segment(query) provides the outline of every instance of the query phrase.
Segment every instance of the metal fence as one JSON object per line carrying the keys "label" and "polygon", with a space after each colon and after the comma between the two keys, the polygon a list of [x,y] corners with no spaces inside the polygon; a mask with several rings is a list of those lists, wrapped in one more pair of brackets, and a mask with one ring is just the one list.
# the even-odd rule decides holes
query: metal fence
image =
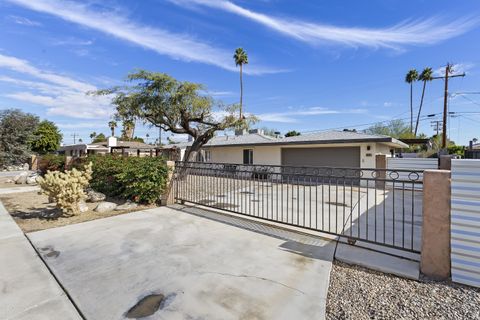
{"label": "metal fence", "polygon": [[422,185],[422,171],[407,170],[318,167],[302,167],[255,165],[225,164],[219,163],[177,162],[174,175],[174,197],[177,202],[189,202],[275,222],[346,237],[350,240],[359,240],[418,253],[420,249],[422,218],[422,193],[417,186]]}

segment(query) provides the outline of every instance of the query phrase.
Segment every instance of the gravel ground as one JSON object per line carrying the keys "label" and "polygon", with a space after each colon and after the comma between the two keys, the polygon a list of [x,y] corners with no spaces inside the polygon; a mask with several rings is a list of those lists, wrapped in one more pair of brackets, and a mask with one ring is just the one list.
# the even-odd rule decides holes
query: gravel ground
{"label": "gravel ground", "polygon": [[331,277],[327,303],[327,319],[437,319],[480,319],[480,289],[456,284],[449,282],[436,282],[424,279],[417,281],[405,279],[355,266],[349,265],[335,261],[331,273]]}

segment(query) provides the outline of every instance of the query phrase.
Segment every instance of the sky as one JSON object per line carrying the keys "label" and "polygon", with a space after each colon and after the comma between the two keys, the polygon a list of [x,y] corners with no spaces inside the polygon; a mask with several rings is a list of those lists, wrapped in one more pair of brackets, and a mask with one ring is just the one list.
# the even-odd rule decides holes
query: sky
{"label": "sky", "polygon": [[[449,134],[450,138],[461,145],[475,137],[480,138],[480,1],[416,0],[325,1],[291,0],[145,0],[139,1],[109,0],[64,1],[56,0],[0,0],[0,109],[17,108],[55,122],[63,132],[65,144],[73,143],[73,135],[87,143],[91,132],[109,134],[108,122],[115,111],[108,97],[93,97],[85,92],[122,84],[127,74],[138,69],[164,72],[180,80],[203,83],[209,95],[226,103],[239,103],[239,71],[233,60],[233,51],[240,46],[248,53],[249,64],[244,66],[244,110],[260,119],[256,127],[267,127],[284,133],[290,130],[305,132],[347,128],[362,130],[377,122],[410,118],[410,87],[404,80],[409,69],[432,67],[439,76],[447,62],[454,63],[455,74],[465,72],[467,76],[451,79],[449,86]],[[442,117],[444,81],[440,79],[427,84],[419,131],[429,135],[435,133],[430,123]],[[148,133],[150,143],[158,136],[158,130],[138,123],[135,135],[145,138]],[[422,84],[414,84],[414,113],[418,111]],[[173,136],[173,140],[183,140],[181,136]]]}

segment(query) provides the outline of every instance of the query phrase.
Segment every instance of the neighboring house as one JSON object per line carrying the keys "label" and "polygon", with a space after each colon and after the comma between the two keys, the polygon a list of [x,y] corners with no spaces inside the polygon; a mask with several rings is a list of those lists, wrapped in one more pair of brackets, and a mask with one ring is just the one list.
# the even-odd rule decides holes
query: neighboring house
{"label": "neighboring house", "polygon": [[[395,149],[408,148],[408,145],[392,137],[367,134],[349,131],[329,131],[284,138],[276,138],[264,135],[260,130],[253,130],[246,134],[239,134],[232,136],[216,136],[204,146],[197,160],[203,162],[272,165],[309,166],[355,167],[370,168],[375,167],[375,154],[394,155]],[[172,145],[181,149],[181,156],[183,160],[185,151],[193,142],[187,142]]]}
{"label": "neighboring house", "polygon": [[108,140],[100,142],[88,144],[78,144],[61,146],[59,152],[70,156],[79,157],[92,154],[97,154],[118,153],[127,154],[130,156],[136,155],[145,156],[155,154],[156,146],[149,145],[141,142],[131,141],[123,141],[119,140],[115,137],[109,137]]}

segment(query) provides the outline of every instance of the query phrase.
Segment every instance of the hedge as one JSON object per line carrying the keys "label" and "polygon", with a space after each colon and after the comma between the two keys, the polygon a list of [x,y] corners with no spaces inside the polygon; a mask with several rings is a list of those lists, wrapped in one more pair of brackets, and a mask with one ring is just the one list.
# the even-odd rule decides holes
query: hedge
{"label": "hedge", "polygon": [[82,161],[91,161],[93,165],[92,179],[90,185],[93,189],[112,197],[117,197],[130,200],[141,203],[146,203],[150,204],[158,201],[163,193],[166,187],[168,176],[168,168],[164,159],[159,157],[124,157],[112,155],[107,155],[103,156],[89,156]]}

